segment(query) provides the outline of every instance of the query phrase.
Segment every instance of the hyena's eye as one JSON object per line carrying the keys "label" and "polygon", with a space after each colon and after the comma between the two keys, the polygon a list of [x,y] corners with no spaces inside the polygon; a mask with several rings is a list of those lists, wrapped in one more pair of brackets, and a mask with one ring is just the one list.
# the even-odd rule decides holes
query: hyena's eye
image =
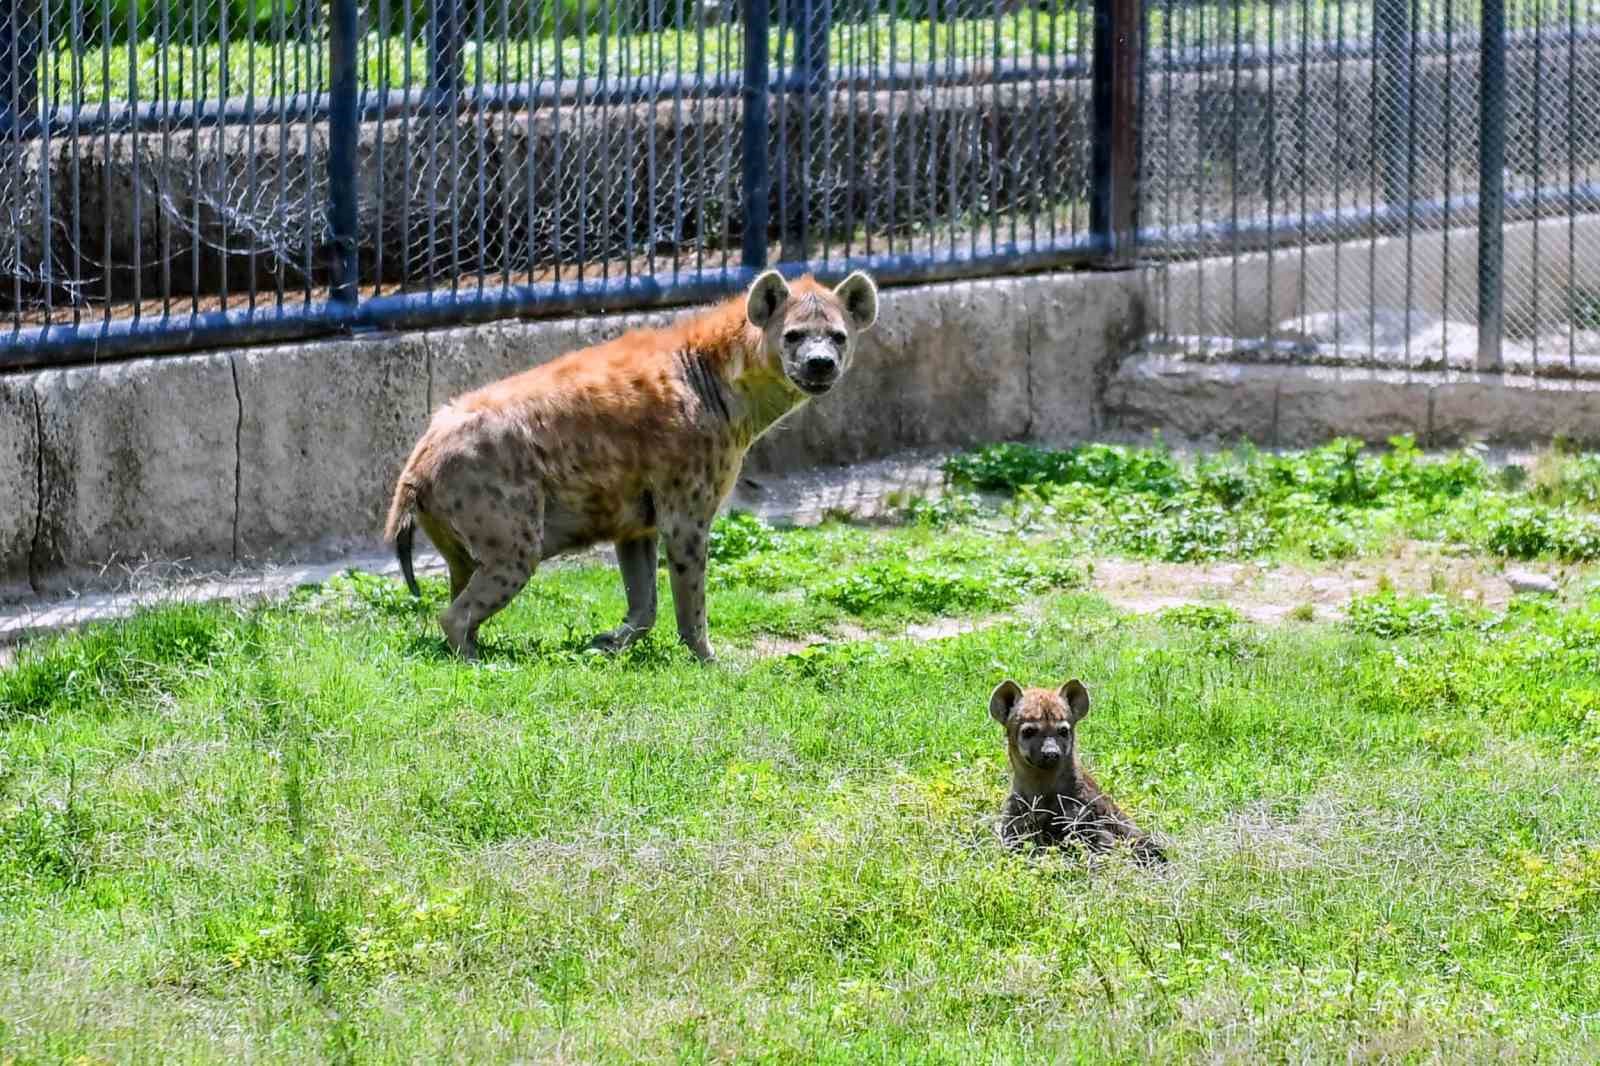
{"label": "hyena's eye", "polygon": [[1020,734],[1023,739],[1031,739],[1038,735],[1039,730],[1035,727],[1030,725],[1024,727],[1020,730]]}
{"label": "hyena's eye", "polygon": [[804,338],[804,333],[796,330],[791,330],[784,333],[783,339],[786,344],[793,345],[800,343]]}
{"label": "hyena's eye", "polygon": [[1057,731],[1060,736],[1065,737],[1070,734],[1070,727],[1066,725],[1061,725]]}
{"label": "hyena's eye", "polygon": [[829,333],[829,339],[838,347],[843,347],[847,344],[849,339],[847,334],[841,331],[834,331]]}

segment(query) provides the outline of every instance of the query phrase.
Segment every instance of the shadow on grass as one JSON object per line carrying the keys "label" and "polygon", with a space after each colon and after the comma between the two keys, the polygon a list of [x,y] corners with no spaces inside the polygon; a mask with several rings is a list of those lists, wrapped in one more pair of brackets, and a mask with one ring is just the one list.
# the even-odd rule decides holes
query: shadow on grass
{"label": "shadow on grass", "polygon": [[[652,633],[621,652],[608,652],[589,647],[594,634],[578,632],[574,629],[559,637],[532,637],[513,634],[480,639],[475,665],[537,665],[613,663],[628,667],[664,667],[695,661],[686,648],[677,642]],[[472,665],[454,653],[440,634],[412,634],[406,641],[403,651],[407,658],[427,662]]]}

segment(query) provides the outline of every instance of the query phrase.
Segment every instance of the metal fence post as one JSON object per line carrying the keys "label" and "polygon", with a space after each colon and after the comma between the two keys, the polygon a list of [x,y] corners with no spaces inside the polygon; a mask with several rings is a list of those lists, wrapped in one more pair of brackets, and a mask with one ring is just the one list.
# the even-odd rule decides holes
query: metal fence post
{"label": "metal fence post", "polygon": [[1502,367],[1504,221],[1506,108],[1506,30],[1504,0],[1482,0],[1480,70],[1480,124],[1478,250],[1478,339],[1477,366],[1480,370],[1498,370]]}
{"label": "metal fence post", "polygon": [[743,0],[744,25],[743,130],[741,173],[743,206],[742,263],[745,268],[759,270],[767,266],[770,193],[769,148],[769,93],[770,73],[769,40],[770,15],[769,0]]}
{"label": "metal fence post", "polygon": [[825,137],[824,100],[829,88],[829,71],[833,0],[788,0],[782,7],[784,26],[791,32],[794,45],[792,69],[784,87],[787,100],[798,96],[798,129],[792,151],[780,157],[780,181],[783,205],[781,235],[784,257],[790,261],[810,257],[810,220],[813,214],[812,193],[813,137]]}
{"label": "metal fence post", "polygon": [[1092,55],[1090,232],[1102,267],[1127,267],[1136,257],[1141,36],[1141,0],[1094,0]]}
{"label": "metal fence post", "polygon": [[358,216],[356,166],[357,144],[359,136],[357,58],[357,0],[332,0],[330,54],[330,107],[328,163],[330,190],[330,244],[334,259],[331,298],[342,303],[353,304],[357,301],[358,279]]}
{"label": "metal fence post", "polygon": [[433,0],[429,7],[428,24],[428,40],[430,57],[428,86],[430,98],[436,105],[454,98],[462,89],[461,40],[464,20],[463,11],[463,0]]}
{"label": "metal fence post", "polygon": [[5,16],[0,16],[0,136],[6,136],[28,125],[37,118],[38,90],[38,66],[42,42],[38,3],[28,0],[14,0],[6,6]]}
{"label": "metal fence post", "polygon": [[1377,124],[1374,130],[1376,165],[1381,175],[1383,197],[1390,206],[1397,206],[1409,202],[1408,132],[1412,105],[1412,25],[1411,0],[1377,0],[1374,12],[1374,74],[1378,96]]}

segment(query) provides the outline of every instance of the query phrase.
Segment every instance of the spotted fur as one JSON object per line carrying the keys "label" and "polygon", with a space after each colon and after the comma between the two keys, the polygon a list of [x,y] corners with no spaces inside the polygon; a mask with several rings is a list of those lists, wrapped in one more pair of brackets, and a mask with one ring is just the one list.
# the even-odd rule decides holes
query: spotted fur
{"label": "spotted fur", "polygon": [[1120,841],[1127,841],[1140,861],[1165,862],[1163,850],[1122,811],[1081,764],[1076,751],[1077,725],[1089,710],[1089,692],[1079,679],[1072,679],[1055,691],[1039,688],[1025,690],[1009,678],[996,687],[990,698],[990,713],[1006,730],[1013,786],[1002,810],[1001,836],[1012,848],[1026,843],[1050,847],[1073,843],[1098,851],[1108,851]]}
{"label": "spotted fur", "polygon": [[398,479],[384,536],[394,543],[408,586],[417,595],[411,560],[415,524],[427,534],[449,567],[452,600],[439,619],[450,647],[470,659],[475,653],[478,628],[512,600],[544,559],[606,541],[614,543],[628,601],[627,616],[618,628],[594,637],[594,647],[619,651],[650,630],[656,619],[657,541],[664,541],[680,638],[702,659],[712,659],[705,621],[705,571],[711,521],[732,490],[749,446],[783,417],[836,386],[849,368],[858,335],[877,319],[877,290],[870,278],[858,271],[830,290],[806,275],[791,284],[773,270],[758,278],[746,293],[662,328],[637,330],[458,397],[436,412]]}

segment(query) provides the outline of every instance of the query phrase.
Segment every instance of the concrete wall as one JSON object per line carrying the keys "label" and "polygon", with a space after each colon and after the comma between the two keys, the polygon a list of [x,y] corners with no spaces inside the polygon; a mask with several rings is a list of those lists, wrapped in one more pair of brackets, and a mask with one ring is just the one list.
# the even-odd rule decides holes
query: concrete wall
{"label": "concrete wall", "polygon": [[[1187,337],[1260,337],[1293,332],[1296,319],[1340,310],[1407,307],[1471,326],[1477,319],[1478,235],[1475,227],[1345,242],[1179,262],[1149,271],[1151,327],[1167,335]],[[1559,322],[1562,332],[1570,295],[1600,290],[1600,213],[1517,222],[1503,227],[1505,316],[1511,338],[1508,361],[1532,361],[1532,354],[1521,350],[1529,335]],[[1461,334],[1465,348],[1476,346],[1475,332],[1470,340]]]}
{"label": "concrete wall", "polygon": [[[270,561],[307,561],[377,544],[394,478],[433,409],[457,393],[670,315],[656,314],[494,324],[433,332],[373,336],[0,376],[0,587],[0,597],[113,584],[147,563],[205,570]],[[953,445],[1029,436],[1062,441],[1100,432],[1099,385],[1141,330],[1137,286],[1130,274],[1055,275],[885,290],[879,324],[865,340],[845,387],[793,416],[758,444],[747,465],[757,471],[862,459],[915,445]]]}

